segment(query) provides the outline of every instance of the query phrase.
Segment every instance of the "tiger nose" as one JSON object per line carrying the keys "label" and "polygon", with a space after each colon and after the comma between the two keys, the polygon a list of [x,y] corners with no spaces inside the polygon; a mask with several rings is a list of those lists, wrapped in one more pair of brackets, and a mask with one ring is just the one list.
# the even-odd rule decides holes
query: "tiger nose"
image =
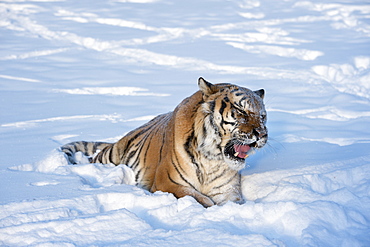
{"label": "tiger nose", "polygon": [[256,137],[258,137],[258,139],[259,139],[267,137],[267,130],[263,128],[256,128],[252,130],[254,131],[253,132]]}

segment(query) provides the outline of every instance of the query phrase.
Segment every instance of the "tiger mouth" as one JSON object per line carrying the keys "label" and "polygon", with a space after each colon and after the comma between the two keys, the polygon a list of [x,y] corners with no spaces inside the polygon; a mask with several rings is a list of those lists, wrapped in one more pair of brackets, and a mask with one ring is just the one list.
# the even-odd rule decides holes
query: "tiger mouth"
{"label": "tiger mouth", "polygon": [[233,143],[231,142],[227,144],[225,148],[225,152],[226,156],[230,159],[239,161],[243,161],[248,157],[252,150],[255,146],[255,143],[247,144],[246,144],[239,142]]}

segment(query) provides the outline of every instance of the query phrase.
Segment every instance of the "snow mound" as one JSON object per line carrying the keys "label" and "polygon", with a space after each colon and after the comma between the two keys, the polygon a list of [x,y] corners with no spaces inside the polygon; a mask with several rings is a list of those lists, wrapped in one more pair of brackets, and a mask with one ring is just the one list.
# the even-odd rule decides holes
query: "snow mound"
{"label": "snow mound", "polygon": [[[31,236],[36,235],[46,236],[48,240],[62,245],[72,243],[79,245],[91,245],[98,239],[100,244],[109,245],[113,238],[115,243],[124,246],[136,245],[145,246],[150,243],[160,243],[166,238],[165,246],[177,245],[177,235],[181,235],[185,245],[192,244],[221,244],[224,238],[231,239],[230,246],[284,246],[281,240],[292,245],[336,246],[346,242],[359,246],[366,241],[370,216],[370,165],[370,157],[349,161],[297,169],[274,171],[242,176],[242,191],[247,203],[241,205],[230,203],[205,209],[189,196],[176,200],[172,194],[158,192],[153,194],[134,186],[134,176],[132,170],[123,165],[116,166],[112,165],[92,164],[69,165],[63,153],[55,150],[43,160],[34,164],[17,166],[12,170],[44,172],[70,176],[75,175],[80,178],[82,189],[94,193],[86,196],[52,201],[37,200],[33,202],[20,202],[1,206],[0,224],[4,226],[0,231],[0,236],[4,244],[21,245],[32,245],[41,244],[43,240]],[[125,192],[101,192],[101,188],[120,185]],[[83,154],[79,154],[79,161],[84,162]],[[172,229],[172,235],[166,229]],[[49,185],[44,180],[42,185]],[[144,230],[146,235],[142,236]]]}
{"label": "snow mound", "polygon": [[333,64],[328,66],[326,65],[319,65],[312,67],[312,70],[323,80],[329,83],[336,89],[341,92],[349,93],[370,99],[370,57],[363,56],[359,56],[354,58],[353,64]]}
{"label": "snow mound", "polygon": [[84,184],[93,187],[104,187],[111,186],[115,184],[122,184],[135,185],[135,176],[132,170],[125,165],[116,166],[112,164],[89,164],[88,158],[80,152],[75,153],[75,159],[79,165],[73,165],[69,164],[65,154],[57,150],[54,150],[44,159],[33,164],[27,164],[11,167],[10,170],[27,171],[32,171],[44,173],[48,173],[62,175],[75,175],[79,176]]}

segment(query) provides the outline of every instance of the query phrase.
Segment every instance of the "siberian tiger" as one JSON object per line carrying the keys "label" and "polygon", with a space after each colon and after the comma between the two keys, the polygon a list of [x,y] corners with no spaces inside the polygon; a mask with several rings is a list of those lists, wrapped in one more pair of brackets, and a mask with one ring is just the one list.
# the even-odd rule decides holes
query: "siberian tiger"
{"label": "siberian tiger", "polygon": [[64,145],[60,148],[67,156],[71,163],[74,163],[73,154],[80,151],[89,156],[100,150],[92,159],[91,163],[112,163],[116,165],[125,164],[134,171],[137,185],[152,192],[160,191],[173,193],[177,198],[189,195],[193,197],[205,207],[224,204],[228,201],[242,203],[241,186],[241,176],[238,171],[245,167],[245,160],[253,150],[263,147],[267,141],[266,112],[263,101],[264,95],[264,90],[252,91],[246,88],[227,83],[213,84],[199,77],[198,84],[200,90],[182,101],[173,112],[160,115],[142,126],[130,132],[116,143],[88,142],[75,142]]}

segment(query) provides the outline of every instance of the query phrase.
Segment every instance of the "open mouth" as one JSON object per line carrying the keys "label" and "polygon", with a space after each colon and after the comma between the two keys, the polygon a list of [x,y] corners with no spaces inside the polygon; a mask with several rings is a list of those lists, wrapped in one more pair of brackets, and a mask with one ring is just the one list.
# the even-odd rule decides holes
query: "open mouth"
{"label": "open mouth", "polygon": [[234,148],[235,154],[234,152],[234,157],[237,157],[242,159],[246,159],[248,156],[248,152],[250,151],[251,147],[248,145],[242,145],[234,144]]}
{"label": "open mouth", "polygon": [[227,144],[225,148],[225,153],[228,158],[240,161],[244,161],[249,155],[250,152],[255,145],[255,143],[248,144],[244,144],[240,142],[231,142]]}

